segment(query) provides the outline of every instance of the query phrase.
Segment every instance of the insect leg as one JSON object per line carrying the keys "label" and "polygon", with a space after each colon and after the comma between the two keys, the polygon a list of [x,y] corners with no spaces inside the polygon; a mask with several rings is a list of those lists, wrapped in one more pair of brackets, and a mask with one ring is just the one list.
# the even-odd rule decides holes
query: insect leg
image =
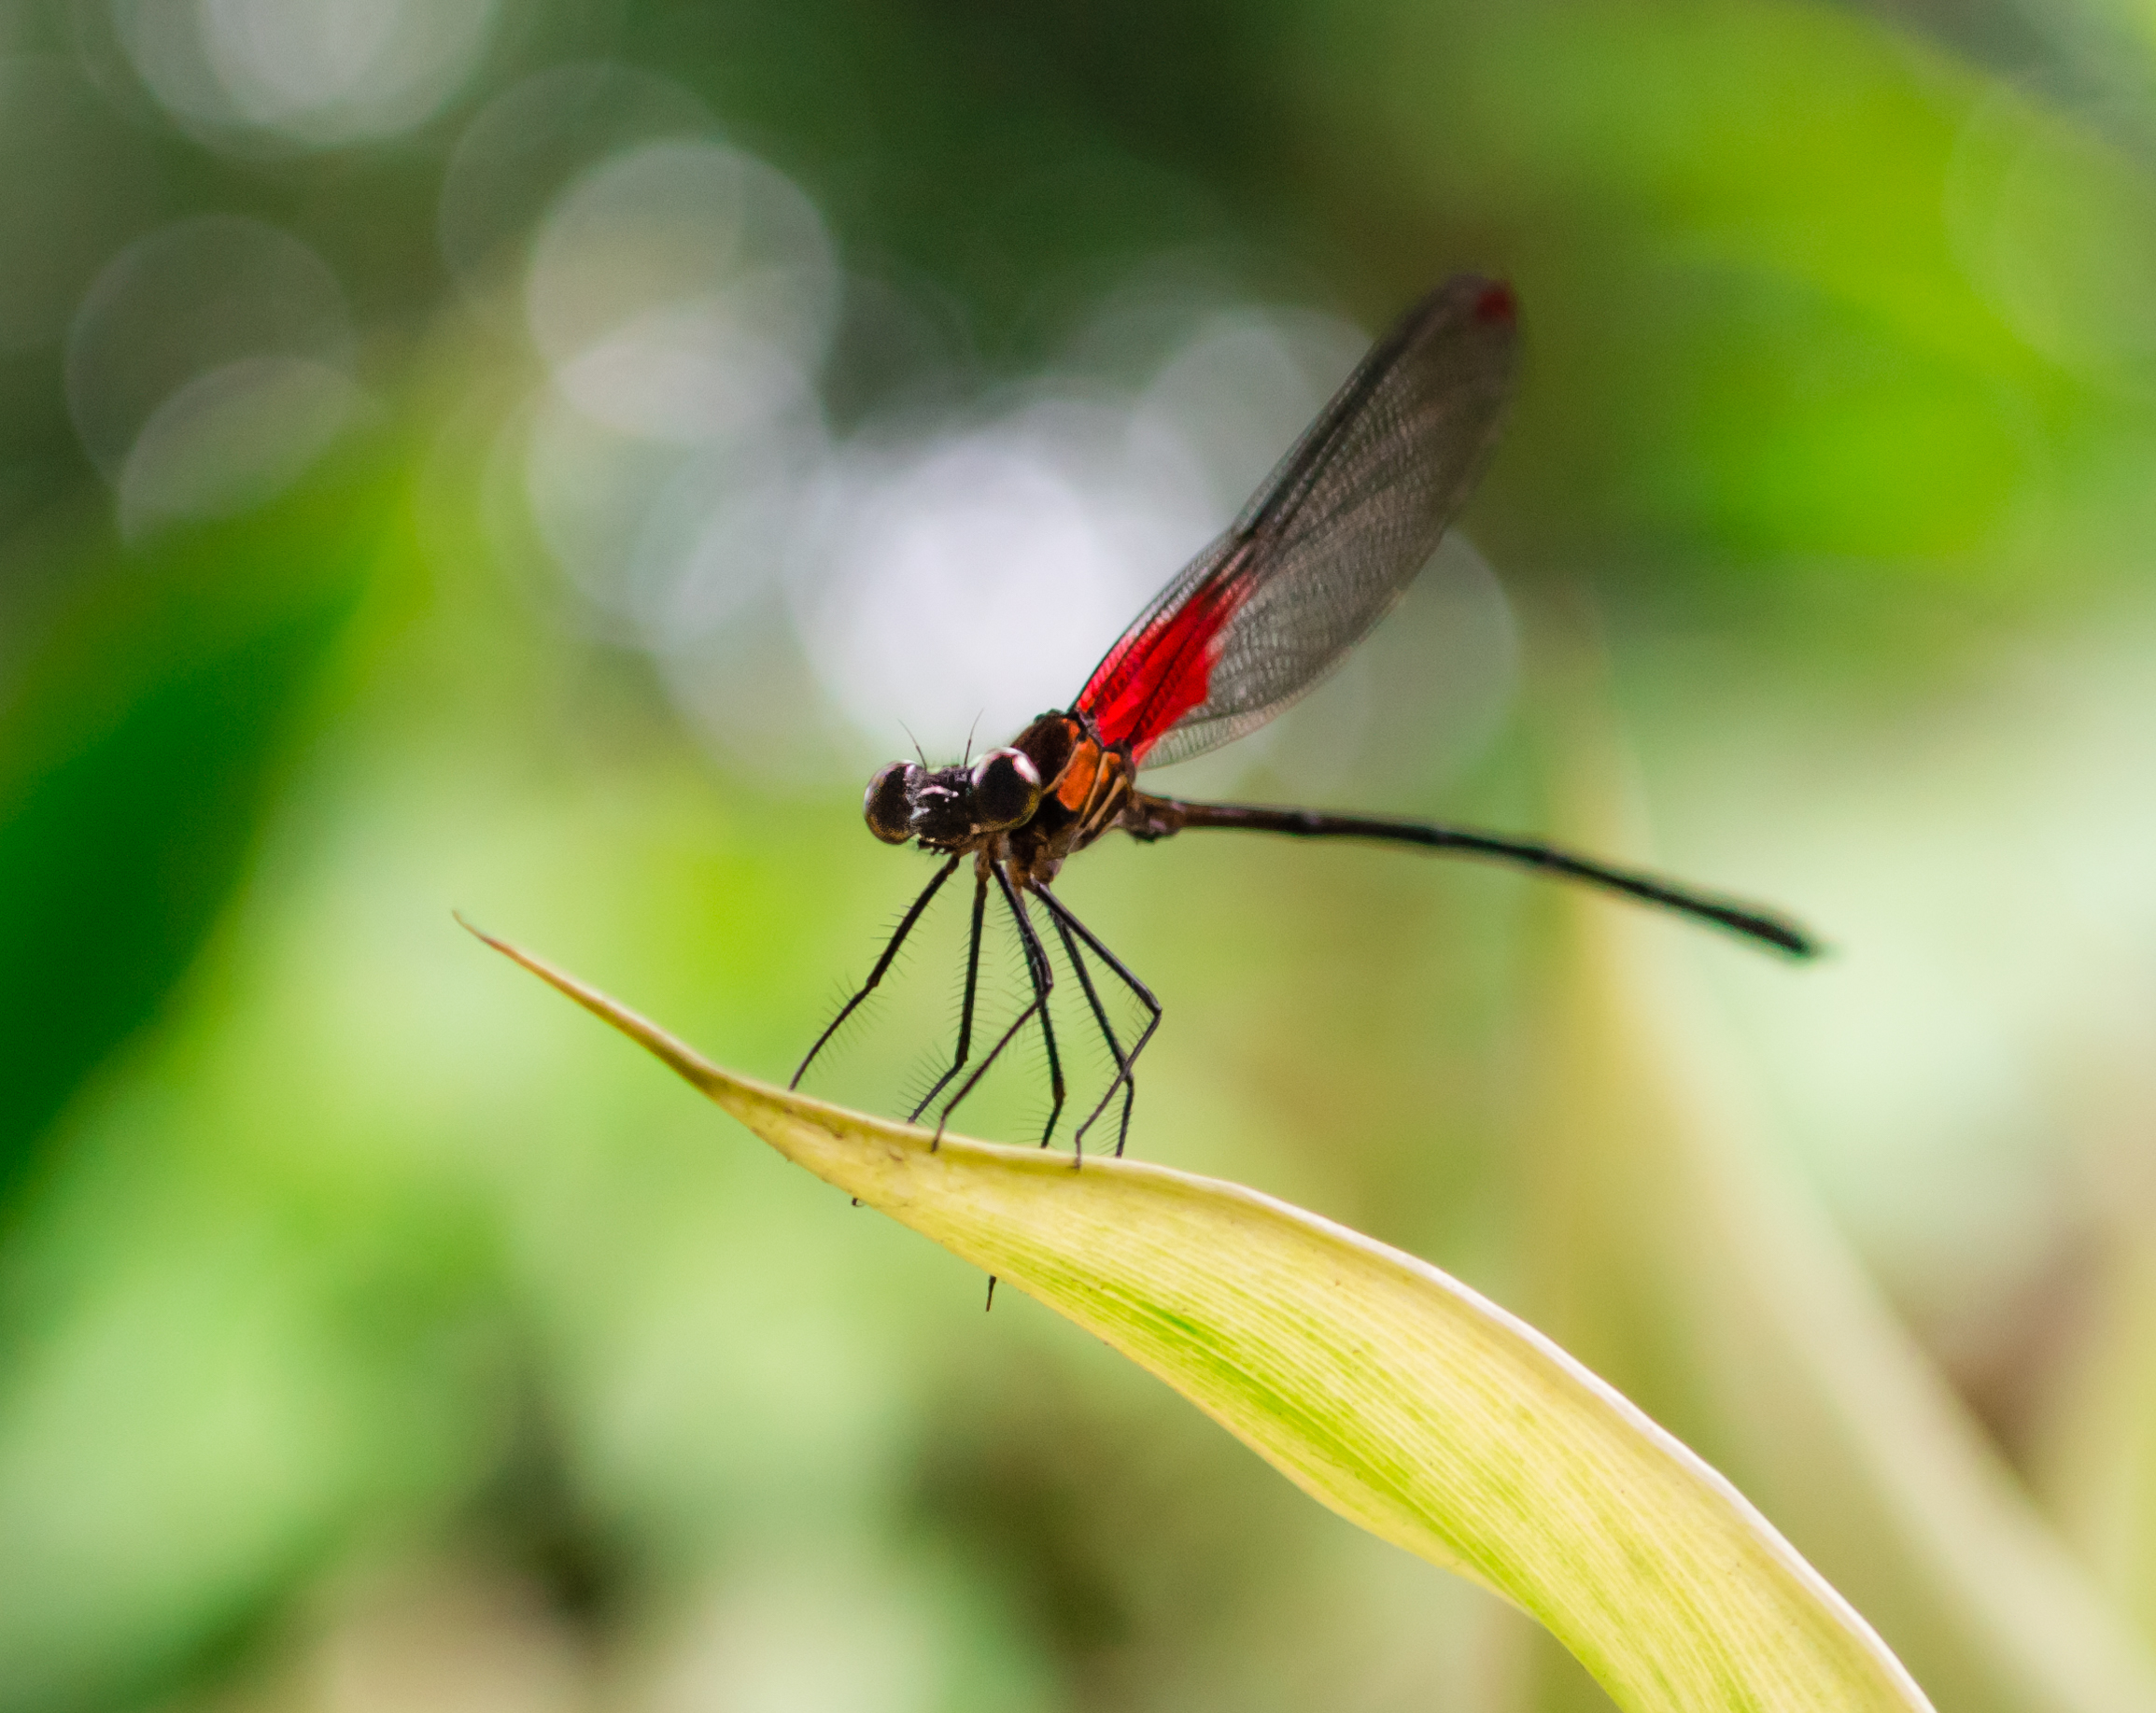
{"label": "insect leg", "polygon": [[1066,1090],[1051,1020],[1050,999],[1054,980],[1049,956],[1027,913],[1022,892],[1012,887],[1000,867],[995,873],[1026,948],[1050,1067],[1052,1097],[1051,1110],[1039,1145],[1048,1147],[1065,1101]]}
{"label": "insect leg", "polygon": [[962,855],[954,853],[938,870],[903,917],[862,987],[851,997],[812,1045],[791,1079],[789,1088],[796,1088],[812,1061],[849,1016],[866,1000],[886,973],[900,948],[934,896],[957,868]]}
{"label": "insect leg", "polygon": [[1036,884],[1033,889],[1058,921],[1072,930],[1126,986],[1147,1009],[1148,1017],[1146,1026],[1120,1064],[1118,1074],[1086,1123],[1087,1127],[1098,1117],[1119,1084],[1129,1085],[1136,1061],[1159,1026],[1163,1010],[1153,993],[1044,885]]}
{"label": "insect leg", "polygon": [[1047,1005],[1054,980],[1037,935],[1000,864],[992,871],[1017,924],[1035,995],[938,1113],[937,1138],[955,1109],[965,1099],[1028,1021],[1037,1014],[1041,1018],[1050,1058],[1053,1103],[1041,1145],[1048,1144],[1064,1102],[1064,1087]]}
{"label": "insect leg", "polygon": [[951,1068],[947,1069],[909,1115],[909,1122],[914,1122],[965,1064],[969,1051],[974,1016],[987,889],[986,867],[977,867],[976,896],[973,905],[962,1011],[955,1057]]}
{"label": "insect leg", "polygon": [[[1134,1093],[1134,1079],[1128,1074],[1129,1067],[1117,1034],[1102,1003],[1074,935],[1064,920],[1052,913],[1050,918],[1083,991],[1095,1020],[1110,1050],[1123,1086],[1123,1106],[1116,1152],[1120,1158],[1126,1141]],[[1074,1146],[1082,1147],[1082,1137],[1102,1109],[1098,1107],[1078,1128],[1074,1137]]]}

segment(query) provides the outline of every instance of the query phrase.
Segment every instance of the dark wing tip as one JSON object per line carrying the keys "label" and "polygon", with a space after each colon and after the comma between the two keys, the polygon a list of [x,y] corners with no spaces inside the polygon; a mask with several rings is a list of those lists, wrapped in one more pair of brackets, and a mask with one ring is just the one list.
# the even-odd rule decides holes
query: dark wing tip
{"label": "dark wing tip", "polygon": [[1512,287],[1507,281],[1491,281],[1482,286],[1472,305],[1472,314],[1476,320],[1487,325],[1511,327],[1517,319],[1517,299]]}

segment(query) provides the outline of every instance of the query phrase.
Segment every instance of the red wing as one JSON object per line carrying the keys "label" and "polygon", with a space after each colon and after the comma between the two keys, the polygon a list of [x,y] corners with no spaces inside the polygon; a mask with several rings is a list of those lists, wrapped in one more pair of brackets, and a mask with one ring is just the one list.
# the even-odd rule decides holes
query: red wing
{"label": "red wing", "polygon": [[1433,552],[1492,452],[1513,383],[1516,344],[1515,302],[1506,285],[1459,274],[1426,297],[1380,340],[1222,537],[1185,568],[1111,648],[1076,700],[1108,743],[1127,746],[1134,760],[1160,765],[1201,753],[1259,726],[1318,681],[1387,612]]}

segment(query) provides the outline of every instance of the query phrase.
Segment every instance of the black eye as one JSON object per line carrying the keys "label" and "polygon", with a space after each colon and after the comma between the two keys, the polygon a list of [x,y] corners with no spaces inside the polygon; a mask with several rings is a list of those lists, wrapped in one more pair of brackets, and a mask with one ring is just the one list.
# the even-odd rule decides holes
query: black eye
{"label": "black eye", "polygon": [[1016,825],[1031,817],[1042,793],[1041,778],[1030,758],[1022,751],[1008,748],[990,751],[972,768],[975,824],[991,831]]}
{"label": "black eye", "polygon": [[880,840],[894,844],[905,844],[910,835],[911,796],[923,772],[917,763],[895,762],[881,769],[869,781],[864,799],[864,814],[869,829]]}

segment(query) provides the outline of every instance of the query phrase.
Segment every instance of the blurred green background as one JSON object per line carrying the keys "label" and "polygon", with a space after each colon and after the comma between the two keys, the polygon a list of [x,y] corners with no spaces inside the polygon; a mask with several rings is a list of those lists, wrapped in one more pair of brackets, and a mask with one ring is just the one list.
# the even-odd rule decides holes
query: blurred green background
{"label": "blurred green background", "polygon": [[[1729,1473],[1896,1646],[1942,1707],[2149,1707],[2156,1693],[2156,14],[2135,0],[1905,0],[1901,3],[919,0],[4,0],[0,56],[0,1709],[857,1709],[1579,1707],[1599,1697],[1520,1618],[1322,1511],[1156,1384],[1014,1293],[982,1318],[979,1277],[755,1147],[652,1063],[456,931],[452,907],[559,960],[745,1072],[782,1079],[926,872],[861,827],[861,782],[917,737],[935,761],[1065,701],[1126,617],[1234,508],[1380,326],[1451,268],[1513,278],[1528,340],[1520,403],[1485,491],[1402,609],[1338,677],[1269,731],[1160,779],[1175,790],[1446,817],[1563,836],[1791,909],[1836,948],[1806,970],[1621,906],[1396,852],[1204,838],[1099,848],[1061,889],[1167,1005],[1140,1085],[1134,1150],[1273,1191],[1430,1257],[1544,1326]],[[884,1112],[926,1084],[956,1013],[957,896],[813,1086]],[[966,1128],[1025,1139],[1042,1109],[1037,1057],[986,1086]],[[1011,1016],[1021,966],[997,941],[990,1016]]]}

